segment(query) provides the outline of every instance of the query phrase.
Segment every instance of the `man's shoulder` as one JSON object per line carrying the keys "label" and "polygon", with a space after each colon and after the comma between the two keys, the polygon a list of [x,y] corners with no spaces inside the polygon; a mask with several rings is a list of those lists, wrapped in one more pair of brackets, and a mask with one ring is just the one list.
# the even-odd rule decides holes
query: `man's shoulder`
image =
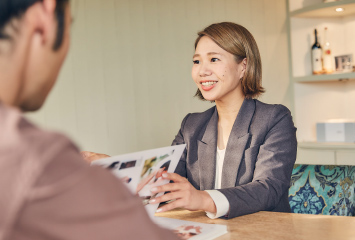
{"label": "man's shoulder", "polygon": [[[42,129],[37,126],[24,117],[20,111],[9,107],[0,106],[0,132],[2,133],[0,136],[0,154],[5,154],[17,160],[21,159],[25,160],[31,157],[37,158],[37,161],[50,161],[51,151],[53,154],[69,146],[76,148],[74,144],[66,137],[62,134]],[[29,157],[23,157],[24,155]]]}
{"label": "man's shoulder", "polygon": [[87,165],[81,158],[77,150],[68,138],[60,134],[40,129],[25,118],[21,112],[17,110],[0,104],[0,187],[2,194],[0,198],[0,202],[10,200],[2,207],[0,206],[1,217],[5,222],[21,207],[24,200],[35,196],[35,189],[39,186],[48,186],[63,179],[68,179],[69,173],[77,172]]}

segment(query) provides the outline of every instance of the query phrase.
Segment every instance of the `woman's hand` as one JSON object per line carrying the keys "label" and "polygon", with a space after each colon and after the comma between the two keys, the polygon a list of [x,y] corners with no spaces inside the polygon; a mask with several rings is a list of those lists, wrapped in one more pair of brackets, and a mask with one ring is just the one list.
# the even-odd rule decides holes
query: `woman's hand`
{"label": "woman's hand", "polygon": [[109,155],[97,153],[87,151],[84,151],[80,152],[83,158],[90,163],[95,160],[102,159],[102,158],[106,158],[110,157]]}
{"label": "woman's hand", "polygon": [[138,185],[136,190],[136,194],[143,189],[143,187],[149,183],[156,173],[156,171],[155,171],[151,173],[147,176],[147,177],[141,180],[141,181]]}
{"label": "woman's hand", "polygon": [[151,189],[152,193],[169,192],[159,197],[153,199],[148,202],[154,204],[171,200],[176,200],[169,203],[158,209],[157,212],[164,212],[176,208],[184,208],[190,210],[202,210],[213,213],[216,213],[216,207],[213,200],[207,192],[195,189],[187,179],[175,173],[164,173],[161,177],[174,182],[159,186]]}

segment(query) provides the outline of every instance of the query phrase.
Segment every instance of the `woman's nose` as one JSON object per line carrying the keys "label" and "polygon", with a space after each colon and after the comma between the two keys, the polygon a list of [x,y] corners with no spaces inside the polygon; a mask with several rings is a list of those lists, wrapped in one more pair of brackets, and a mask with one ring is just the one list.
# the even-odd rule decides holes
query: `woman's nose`
{"label": "woman's nose", "polygon": [[212,74],[210,73],[212,73],[210,68],[209,68],[208,64],[201,64],[200,66],[199,73],[200,77],[208,76]]}

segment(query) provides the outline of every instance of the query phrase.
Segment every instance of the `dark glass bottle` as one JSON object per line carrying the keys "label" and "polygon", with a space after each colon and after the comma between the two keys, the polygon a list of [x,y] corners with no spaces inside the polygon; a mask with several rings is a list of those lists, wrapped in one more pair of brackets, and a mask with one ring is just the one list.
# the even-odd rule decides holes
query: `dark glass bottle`
{"label": "dark glass bottle", "polygon": [[320,44],[318,40],[317,31],[317,29],[315,29],[314,32],[315,37],[315,41],[312,47],[312,66],[313,74],[320,74],[323,72],[322,61],[322,49]]}

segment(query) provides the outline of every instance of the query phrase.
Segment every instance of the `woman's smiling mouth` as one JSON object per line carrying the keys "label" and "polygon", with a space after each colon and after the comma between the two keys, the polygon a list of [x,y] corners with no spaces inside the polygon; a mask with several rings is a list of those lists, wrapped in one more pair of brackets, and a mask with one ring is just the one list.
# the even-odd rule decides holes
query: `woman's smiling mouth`
{"label": "woman's smiling mouth", "polygon": [[202,90],[207,91],[208,91],[214,88],[216,84],[219,81],[214,81],[209,80],[205,81],[200,81],[201,86]]}

